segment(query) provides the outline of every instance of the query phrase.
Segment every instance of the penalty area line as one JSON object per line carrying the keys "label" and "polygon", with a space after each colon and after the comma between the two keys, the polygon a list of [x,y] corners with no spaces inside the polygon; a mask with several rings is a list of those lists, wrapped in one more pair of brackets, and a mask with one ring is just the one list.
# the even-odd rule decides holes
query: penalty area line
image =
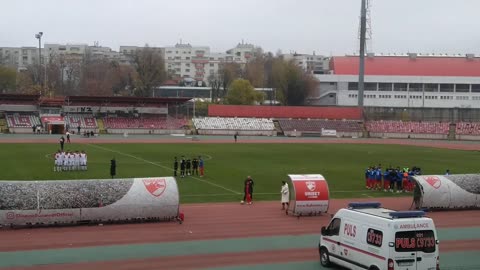
{"label": "penalty area line", "polygon": [[[170,171],[174,171],[172,168],[153,162],[133,155],[126,153],[107,148],[93,144],[88,144],[88,145],[102,150],[111,152],[115,153],[135,159],[158,167],[166,169]],[[213,183],[203,179],[192,176],[189,176],[189,177],[201,182],[217,187],[230,192],[236,195],[242,194],[238,192],[220,185]]]}

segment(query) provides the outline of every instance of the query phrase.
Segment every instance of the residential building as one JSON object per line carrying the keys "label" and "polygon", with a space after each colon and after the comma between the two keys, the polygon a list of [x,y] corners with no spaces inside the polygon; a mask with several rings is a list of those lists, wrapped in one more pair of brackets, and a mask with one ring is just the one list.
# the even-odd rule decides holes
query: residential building
{"label": "residential building", "polygon": [[300,54],[294,53],[292,54],[283,54],[283,58],[288,61],[290,60],[294,61],[294,63],[305,71],[314,74],[329,74],[329,62],[330,58],[322,55],[310,54],[312,55],[306,54]]}
{"label": "residential building", "polygon": [[[19,71],[24,70],[30,65],[38,64],[39,49],[35,47],[0,47],[0,65],[2,65],[17,69]],[[42,59],[44,59],[44,51],[45,50],[41,49]]]}

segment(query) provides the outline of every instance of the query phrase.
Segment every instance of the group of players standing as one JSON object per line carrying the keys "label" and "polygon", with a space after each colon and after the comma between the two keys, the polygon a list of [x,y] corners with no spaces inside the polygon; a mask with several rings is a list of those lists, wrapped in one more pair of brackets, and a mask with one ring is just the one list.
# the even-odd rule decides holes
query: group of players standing
{"label": "group of players standing", "polygon": [[174,157],[174,175],[176,178],[178,169],[180,166],[180,177],[183,178],[186,176],[195,175],[202,177],[204,176],[204,162],[201,156],[198,156],[198,159],[194,157],[193,159],[188,158],[186,160],[184,156],[182,156],[180,162],[178,161],[177,157]]}
{"label": "group of players standing", "polygon": [[55,172],[66,171],[74,171],[78,170],[85,171],[87,170],[87,155],[85,151],[66,151],[58,150],[54,155],[55,162],[54,169]]}
{"label": "group of players standing", "polygon": [[384,192],[388,191],[393,192],[396,190],[397,193],[404,192],[409,192],[413,191],[415,187],[415,183],[412,177],[416,175],[421,175],[421,169],[418,167],[409,168],[407,167],[400,169],[400,167],[394,168],[390,166],[383,172],[381,165],[377,166],[371,166],[366,169],[365,174],[366,188],[372,190],[380,190],[383,188]]}

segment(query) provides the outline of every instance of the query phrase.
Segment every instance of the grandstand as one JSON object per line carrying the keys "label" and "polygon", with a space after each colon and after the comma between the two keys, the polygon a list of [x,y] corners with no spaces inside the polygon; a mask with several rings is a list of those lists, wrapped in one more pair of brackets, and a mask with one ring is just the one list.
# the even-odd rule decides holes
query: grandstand
{"label": "grandstand", "polygon": [[189,98],[149,98],[127,97],[99,97],[71,96],[63,98],[43,98],[37,95],[0,95],[0,118],[5,117],[1,122],[0,130],[12,133],[33,133],[32,127],[39,125],[44,133],[57,134],[62,134],[68,131],[75,134],[80,126],[81,132],[108,133],[163,134],[178,133],[183,133],[188,120],[170,111],[189,100]]}
{"label": "grandstand", "polygon": [[278,122],[285,135],[292,136],[327,136],[350,137],[362,137],[362,127],[361,123],[357,121],[347,120],[328,120],[306,119],[279,119]]}
{"label": "grandstand", "polygon": [[247,118],[239,117],[241,118],[221,117],[206,117],[204,118],[194,118],[193,121],[194,125],[197,130],[198,134],[221,135],[231,135],[235,134],[244,135],[269,135],[271,136],[276,134],[275,128],[274,124],[272,120],[267,118]]}
{"label": "grandstand", "polygon": [[401,138],[412,138],[435,139],[447,139],[450,129],[450,123],[444,122],[419,122],[389,121],[367,121],[365,124],[371,138],[372,137],[378,137]]}

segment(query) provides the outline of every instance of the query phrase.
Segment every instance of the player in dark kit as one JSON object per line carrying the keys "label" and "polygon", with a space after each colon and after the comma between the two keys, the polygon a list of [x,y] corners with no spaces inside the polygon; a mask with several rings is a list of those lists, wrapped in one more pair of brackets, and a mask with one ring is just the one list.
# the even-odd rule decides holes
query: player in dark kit
{"label": "player in dark kit", "polygon": [[115,178],[116,172],[116,160],[113,158],[111,161],[110,170],[110,174],[113,180],[114,176]]}
{"label": "player in dark kit", "polygon": [[174,174],[175,178],[177,176],[178,166],[178,162],[177,157],[174,157]]}
{"label": "player in dark kit", "polygon": [[185,168],[186,164],[185,159],[183,156],[180,162],[180,168],[181,174],[181,178],[185,177]]}
{"label": "player in dark kit", "polygon": [[192,175],[197,175],[198,177],[198,160],[195,158],[193,158],[192,162],[193,172],[192,170]]}
{"label": "player in dark kit", "polygon": [[187,175],[191,175],[191,161],[192,160],[188,159],[186,161],[186,171]]}

